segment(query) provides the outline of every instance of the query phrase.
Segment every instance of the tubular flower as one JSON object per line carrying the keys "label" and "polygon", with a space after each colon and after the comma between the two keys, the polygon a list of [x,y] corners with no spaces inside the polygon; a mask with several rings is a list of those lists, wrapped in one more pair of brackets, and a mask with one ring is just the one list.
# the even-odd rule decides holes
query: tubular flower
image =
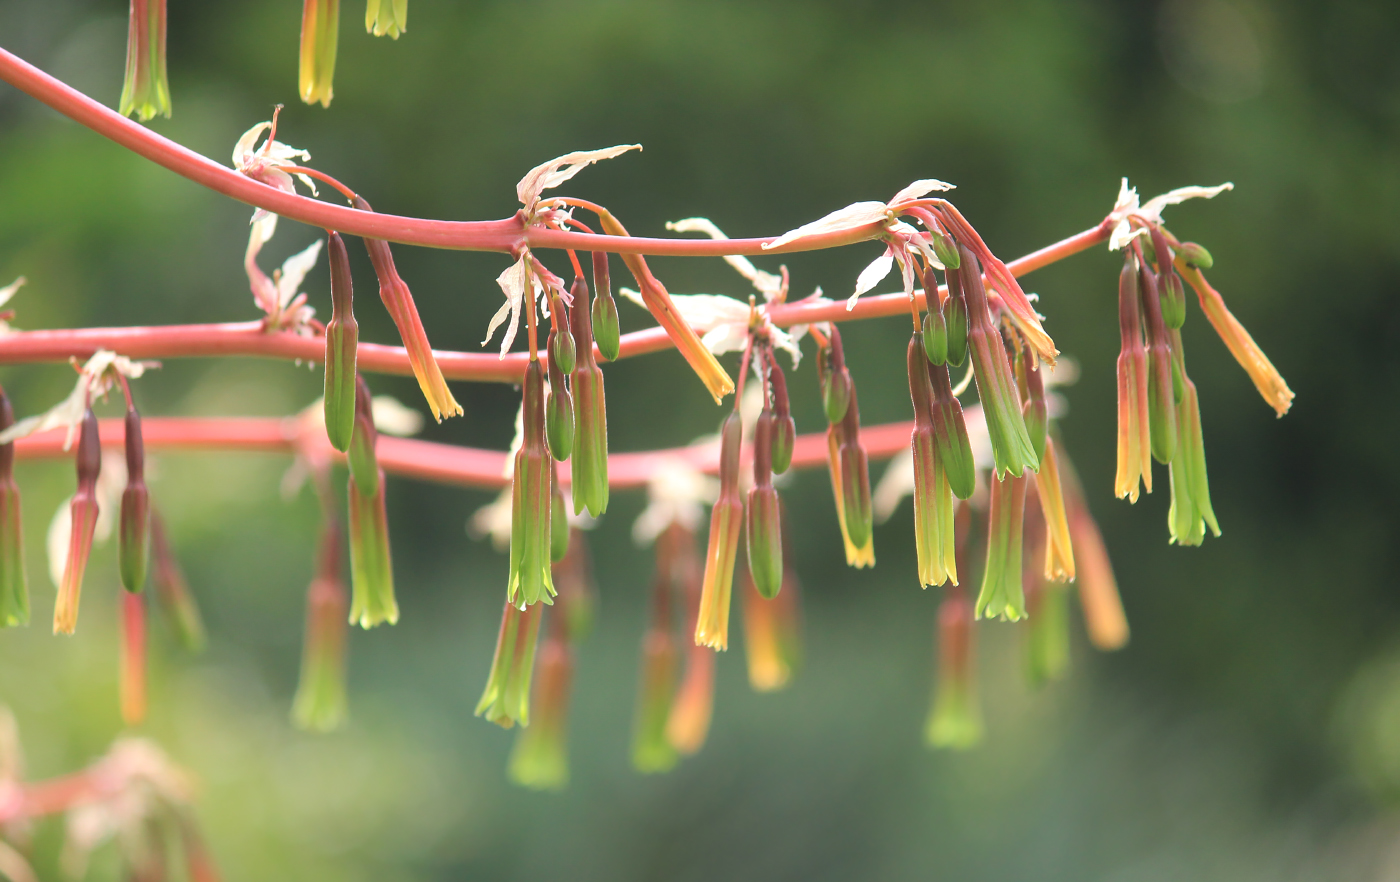
{"label": "tubular flower", "polygon": [[1041,685],[1052,680],[1062,679],[1069,670],[1069,622],[1068,591],[1064,585],[1037,579],[1027,593],[1027,621],[1026,652],[1027,676],[1032,685]]}
{"label": "tubular flower", "polygon": [[346,687],[347,605],[340,564],[341,537],[339,524],[329,520],[323,528],[316,573],[308,589],[306,623],[300,678],[292,710],[292,720],[297,727],[311,731],[330,731],[344,724],[347,713]]}
{"label": "tubular flower", "polygon": [[534,713],[533,723],[520,729],[508,763],[508,776],[516,783],[536,790],[559,790],[567,785],[569,777],[567,737],[570,690],[573,673],[573,652],[556,619],[552,619],[549,634],[539,652],[538,673],[531,702]]}
{"label": "tubular flower", "polygon": [[142,595],[129,592],[122,592],[122,633],[120,663],[120,703],[122,719],[127,726],[134,726],[143,721],[147,708],[146,651],[146,598]]}
{"label": "tubular flower", "polygon": [[1002,336],[991,318],[977,258],[967,246],[959,244],[961,262],[958,270],[948,273],[949,288],[965,298],[969,314],[968,340],[980,399],[982,403],[993,448],[997,476],[1018,476],[1026,469],[1037,470],[1038,461],[1024,421],[1022,410]]}
{"label": "tubular flower", "polygon": [[1048,412],[1042,372],[1038,370],[1031,354],[1024,345],[1017,345],[1014,365],[1018,388],[1023,401],[1022,415],[1037,461],[1043,460],[1048,428]]}
{"label": "tubular flower", "polygon": [[408,0],[368,0],[365,21],[366,31],[376,36],[387,35],[396,40],[406,29]]}
{"label": "tubular flower", "polygon": [[1185,545],[1199,545],[1203,541],[1206,525],[1217,538],[1221,532],[1211,505],[1197,392],[1194,384],[1186,374],[1179,331],[1172,331],[1176,364],[1183,381],[1184,393],[1179,403],[1175,404],[1177,429],[1177,454],[1170,466],[1170,475],[1172,495],[1168,516],[1169,532],[1173,543]]}
{"label": "tubular flower", "polygon": [[734,569],[743,517],[743,505],[739,489],[740,448],[742,437],[741,419],[737,407],[725,420],[720,431],[721,442],[719,467],[720,491],[712,510],[702,589],[695,631],[695,643],[721,650],[727,649],[729,612]]}
{"label": "tubular flower", "polygon": [[[20,493],[13,476],[14,442],[0,444],[0,628],[27,625],[29,620],[29,601],[24,561]],[[14,425],[13,409],[7,395],[0,388],[0,433]]]}
{"label": "tubular flower", "polygon": [[773,401],[774,423],[772,450],[772,469],[775,474],[785,473],[790,466],[796,438],[795,422],[791,414],[789,397],[784,373],[775,359],[769,358],[769,378],[770,390]]}
{"label": "tubular flower", "polygon": [[190,591],[183,572],[170,547],[163,521],[157,512],[152,510],[150,520],[151,533],[152,579],[158,599],[178,640],[187,651],[197,653],[203,651],[206,641],[205,631],[196,601]]}
{"label": "tubular flower", "polygon": [[316,240],[304,250],[290,257],[269,277],[256,262],[263,245],[276,233],[278,215],[265,213],[251,224],[248,247],[245,252],[244,264],[255,303],[265,314],[263,321],[267,329],[290,330],[303,335],[311,334],[310,322],[315,310],[306,305],[307,295],[298,290],[318,258],[323,244],[321,240]]}
{"label": "tubular flower", "polygon": [[549,388],[545,405],[547,441],[550,453],[555,460],[564,461],[571,456],[575,433],[575,417],[572,397],[565,382],[565,372],[561,357],[565,348],[560,341],[569,340],[566,352],[572,362],[574,355],[571,333],[567,331],[562,334],[552,331],[549,336],[548,351],[548,370]]}
{"label": "tubular flower", "polygon": [[[706,740],[713,712],[715,654],[704,647],[692,642],[685,649],[685,670],[671,706],[666,725],[666,738],[681,755],[692,755],[698,752]],[[696,558],[693,533],[677,524],[670,528],[667,539],[676,547],[675,586],[684,594],[686,609],[692,611],[690,625],[694,625],[702,589],[702,574]]]}
{"label": "tubular flower", "polygon": [[921,586],[940,585],[949,580],[957,584],[952,497],[946,471],[936,451],[935,431],[932,413],[932,394],[929,384],[929,367],[920,333],[915,333],[906,348],[910,392],[916,419],[911,439],[914,470],[914,509],[919,578]]}
{"label": "tubular flower", "polygon": [[1027,480],[1025,476],[1008,477],[992,480],[989,510],[986,565],[975,611],[978,619],[992,617],[1016,621],[1026,616],[1022,581],[1023,519]]}
{"label": "tubular flower", "polygon": [[1178,253],[1176,260],[1182,275],[1197,293],[1200,305],[1218,334],[1254,383],[1264,399],[1280,417],[1290,409],[1294,394],[1281,376],[1244,327],[1227,308],[1220,294],[1208,283],[1199,269],[1185,262],[1182,254]]}
{"label": "tubular flower", "polygon": [[620,353],[620,331],[618,310],[611,291],[609,268],[609,254],[605,252],[593,252],[592,259],[594,286],[594,298],[592,306],[592,332],[599,351],[604,361],[615,361]]}
{"label": "tubular flower", "polygon": [[82,420],[76,456],[77,489],[70,503],[71,523],[69,546],[54,613],[54,634],[72,634],[75,630],[84,572],[91,549],[98,516],[97,482],[101,468],[101,451],[97,420],[89,407]]}
{"label": "tubular flower", "polygon": [[936,454],[952,494],[960,499],[968,499],[975,489],[976,465],[960,401],[953,393],[947,366],[935,366],[929,363],[926,367],[928,377],[933,431]]}
{"label": "tubular flower", "polygon": [[1090,642],[1099,650],[1110,651],[1123,647],[1129,640],[1129,629],[1110,560],[1098,527],[1087,507],[1078,477],[1066,453],[1060,452],[1059,457],[1069,528],[1078,563],[1076,579],[1080,601]]}
{"label": "tubular flower", "polygon": [[135,114],[143,122],[157,115],[171,116],[171,99],[167,73],[166,54],[166,0],[130,0],[128,40],[125,77],[118,111],[124,116]]}
{"label": "tubular flower", "polygon": [[552,512],[550,462],[545,444],[543,374],[540,363],[537,359],[529,362],[525,375],[523,412],[524,416],[522,445],[515,457],[512,484],[512,519],[510,553],[510,573],[506,602],[523,606],[551,602],[555,592],[551,574],[552,552],[551,516]]}
{"label": "tubular flower", "polygon": [[1041,471],[1035,476],[1035,486],[1045,527],[1046,536],[1043,575],[1046,580],[1061,583],[1074,580],[1076,576],[1075,560],[1070,526],[1066,508],[1058,462],[1057,445],[1053,437],[1047,437]]}
{"label": "tubular flower", "polygon": [[538,603],[521,609],[507,601],[486,687],[474,713],[504,728],[510,728],[517,722],[522,726],[529,726],[530,694],[532,673],[543,607]]}
{"label": "tubular flower", "polygon": [[955,588],[948,591],[940,605],[938,616],[938,675],[934,701],[925,725],[925,739],[929,746],[937,748],[967,749],[980,742],[983,734],[983,723],[976,686],[973,608],[963,591]]}
{"label": "tubular flower", "polygon": [[755,586],[762,595],[770,599],[776,596],[781,588],[783,573],[782,540],[780,502],[772,481],[772,446],[776,420],[771,409],[765,408],[756,421],[752,450],[754,485],[749,491],[746,512],[746,530],[748,566]]}
{"label": "tubular flower", "polygon": [[764,599],[748,579],[743,594],[743,621],[747,666],[750,685],[757,692],[779,691],[788,684],[801,663],[801,638],[798,583],[790,562],[785,566],[783,590],[773,599]]}
{"label": "tubular flower", "polygon": [[143,589],[146,579],[149,550],[149,495],[144,476],[144,451],[140,416],[134,408],[128,408],[125,420],[125,455],[127,470],[127,485],[122,494],[120,512],[119,565],[122,583],[128,592],[137,593]]}
{"label": "tubular flower", "polygon": [[[365,245],[379,281],[381,298],[396,326],[407,351],[411,367],[435,419],[440,422],[445,418],[462,414],[462,409],[448,388],[432,350],[409,288],[397,272],[389,245],[384,240],[364,239]],[[369,212],[373,210],[363,198],[356,196],[352,203],[356,209]]]}
{"label": "tubular flower", "polygon": [[575,363],[571,379],[574,402],[574,446],[571,476],[571,488],[575,515],[587,509],[594,518],[606,512],[609,497],[608,478],[608,451],[606,405],[603,374],[594,357],[594,331],[587,303],[588,295],[586,283],[576,278],[574,285],[575,306],[569,312],[575,352]]}
{"label": "tubular flower", "polygon": [[818,372],[827,417],[830,423],[827,434],[829,472],[848,565],[856,567],[874,566],[872,519],[867,454],[859,439],[859,412],[854,383],[846,366],[839,332],[834,324],[829,327],[828,343],[818,351]]}
{"label": "tubular flower", "polygon": [[399,614],[394,591],[390,545],[385,508],[385,478],[375,456],[377,433],[372,416],[372,402],[367,384],[360,378],[357,383],[354,435],[351,442],[350,471],[347,488],[349,516],[352,586],[352,601],[349,621],[367,629],[385,622],[396,624]]}
{"label": "tubular flower", "polygon": [[1148,382],[1148,360],[1141,329],[1139,281],[1135,256],[1127,250],[1119,282],[1119,308],[1121,348],[1117,363],[1118,402],[1117,469],[1115,480],[1115,495],[1135,503],[1139,494],[1139,482],[1148,494],[1152,492],[1151,447]]}
{"label": "tubular flower", "polygon": [[358,328],[353,312],[353,288],[348,254],[342,238],[337,232],[330,232],[328,239],[332,312],[325,329],[325,355],[324,412],[327,437],[333,447],[343,452],[349,447],[354,428],[356,392]]}
{"label": "tubular flower", "polygon": [[657,566],[652,595],[650,620],[643,640],[641,668],[633,730],[631,755],[634,768],[641,772],[663,772],[673,767],[678,757],[667,731],[675,695],[677,671],[677,647],[672,631],[672,599],[678,579],[684,542],[690,541],[690,534],[678,525],[673,525],[658,540],[656,547]]}
{"label": "tubular flower", "polygon": [[561,484],[558,477],[556,464],[550,463],[551,485],[551,561],[556,564],[563,560],[568,553],[572,529],[568,520]]}
{"label": "tubular flower", "polygon": [[304,0],[300,48],[299,89],[301,99],[308,104],[320,103],[327,108],[333,97],[333,79],[337,53],[339,18],[339,0]]}
{"label": "tubular flower", "polygon": [[1163,464],[1172,462],[1177,442],[1176,405],[1177,398],[1174,387],[1174,368],[1170,334],[1163,319],[1156,277],[1148,267],[1139,264],[1140,291],[1146,332],[1150,372],[1148,387],[1148,404],[1152,455]]}

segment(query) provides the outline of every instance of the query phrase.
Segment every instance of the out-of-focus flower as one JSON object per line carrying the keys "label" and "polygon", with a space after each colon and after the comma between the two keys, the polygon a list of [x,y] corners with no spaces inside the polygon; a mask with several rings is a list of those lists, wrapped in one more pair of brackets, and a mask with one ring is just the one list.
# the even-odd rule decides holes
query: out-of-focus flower
{"label": "out-of-focus flower", "polygon": [[135,726],[144,720],[147,708],[146,663],[146,595],[123,592],[121,600],[122,616],[120,666],[120,704],[123,721],[127,726]]}
{"label": "out-of-focus flower", "polygon": [[933,704],[925,725],[925,740],[931,747],[967,749],[980,742],[983,732],[982,716],[976,686],[975,657],[975,639],[973,607],[962,590],[954,589],[947,594],[941,603],[938,614],[938,675]]}
{"label": "out-of-focus flower", "polygon": [[339,13],[339,0],[304,0],[300,48],[299,87],[301,99],[308,104],[320,103],[327,108],[333,97],[333,81],[338,45]]}
{"label": "out-of-focus flower", "polygon": [[170,547],[164,524],[158,513],[151,510],[151,551],[153,567],[152,578],[157,598],[165,612],[178,640],[187,651],[197,653],[203,651],[206,641],[206,635],[199,609],[182,570]]}
{"label": "out-of-focus flower", "polygon": [[570,690],[573,671],[573,653],[568,641],[562,636],[561,629],[552,621],[550,635],[539,650],[538,669],[531,705],[534,720],[519,730],[507,767],[509,777],[517,784],[537,790],[558,790],[566,787],[569,777],[567,737]]}
{"label": "out-of-focus flower", "polygon": [[406,29],[408,0],[368,0],[365,21],[366,31],[376,36],[387,35],[396,40]]}
{"label": "out-of-focus flower", "polygon": [[171,99],[168,81],[166,58],[166,0],[131,0],[125,77],[118,110],[124,117],[135,113],[143,123],[156,115],[171,116]]}
{"label": "out-of-focus flower", "polygon": [[728,625],[733,577],[743,519],[743,504],[739,489],[740,447],[742,437],[741,418],[737,407],[725,420],[720,431],[721,441],[719,470],[720,491],[711,513],[709,539],[706,553],[703,585],[694,638],[696,643],[720,650],[727,649]]}
{"label": "out-of-focus flower", "polygon": [[[24,560],[20,493],[13,476],[14,443],[0,444],[0,627],[27,625],[29,620],[29,602]],[[8,397],[0,387],[0,433],[14,424],[13,410]]]}
{"label": "out-of-focus flower", "polygon": [[544,604],[537,603],[521,609],[508,601],[505,605],[502,622],[487,685],[474,713],[504,728],[510,728],[518,722],[522,726],[529,726],[531,680]]}
{"label": "out-of-focus flower", "polygon": [[116,382],[119,374],[130,379],[140,378],[147,369],[160,366],[158,362],[134,361],[105,349],[96,351],[78,371],[78,379],[72,391],[66,398],[47,411],[18,421],[0,432],[0,444],[6,444],[26,436],[58,427],[66,428],[64,450],[71,448],[90,403],[106,394]]}
{"label": "out-of-focus flower", "polygon": [[652,469],[648,479],[648,504],[634,523],[632,533],[634,541],[640,545],[650,545],[672,524],[677,524],[691,532],[697,530],[704,511],[703,505],[714,501],[719,491],[719,482],[706,475],[679,457],[665,457]]}
{"label": "out-of-focus flower", "polygon": [[976,618],[996,617],[1014,622],[1026,616],[1022,583],[1023,519],[1028,478],[1022,475],[1008,476],[992,481],[989,507],[986,563],[981,587],[975,608]]}
{"label": "out-of-focus flower", "polygon": [[341,528],[337,522],[328,521],[323,525],[316,570],[307,593],[306,625],[299,683],[293,704],[292,719],[297,728],[312,731],[330,731],[341,726],[347,717],[346,680],[347,624],[347,598],[340,565],[342,550]]}

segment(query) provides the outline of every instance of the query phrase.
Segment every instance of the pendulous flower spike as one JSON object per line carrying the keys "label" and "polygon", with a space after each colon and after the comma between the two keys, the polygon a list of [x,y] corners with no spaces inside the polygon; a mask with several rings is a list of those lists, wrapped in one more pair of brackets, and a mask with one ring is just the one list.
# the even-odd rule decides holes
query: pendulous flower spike
{"label": "pendulous flower spike", "polygon": [[358,328],[353,311],[353,286],[348,254],[342,238],[337,232],[330,232],[328,239],[332,312],[325,328],[325,353],[324,414],[327,437],[333,447],[342,452],[348,451],[354,429],[357,367]]}
{"label": "pendulous flower spike", "polygon": [[333,79],[337,55],[339,20],[339,0],[304,0],[300,48],[299,73],[299,89],[301,100],[308,104],[320,103],[327,108],[333,97]]}
{"label": "pendulous flower spike", "polygon": [[1023,519],[1027,480],[1022,474],[993,480],[991,488],[987,540],[987,555],[982,584],[976,603],[975,611],[977,619],[994,617],[1015,622],[1026,616],[1022,579],[1023,535]]}
{"label": "pendulous flower spike", "polygon": [[[546,435],[551,456],[557,461],[568,460],[573,450],[575,435],[575,417],[573,400],[565,381],[565,371],[562,359],[556,359],[556,350],[564,348],[556,342],[561,339],[572,339],[572,333],[559,334],[551,331],[548,358],[549,388],[545,408]],[[573,348],[571,343],[568,348],[569,360],[573,358]]]}
{"label": "pendulous flower spike", "polygon": [[84,574],[91,548],[98,515],[97,482],[101,468],[100,437],[96,418],[89,406],[85,412],[80,429],[76,455],[77,487],[70,504],[71,528],[68,551],[54,612],[54,634],[71,634],[75,631]]}
{"label": "pendulous flower spike", "polygon": [[551,462],[545,446],[543,371],[537,358],[528,363],[524,383],[523,442],[515,457],[512,486],[512,521],[510,551],[510,572],[506,602],[521,605],[549,604],[556,593],[552,581],[552,535]]}
{"label": "pendulous flower spike", "polygon": [[142,590],[146,580],[149,546],[149,495],[144,476],[144,450],[140,416],[134,408],[129,408],[125,418],[125,455],[127,470],[127,485],[122,494],[120,515],[119,566],[122,584],[128,592],[136,593]]}
{"label": "pendulous flower spike", "polygon": [[125,77],[118,111],[124,116],[136,115],[143,123],[158,115],[171,116],[171,97],[168,81],[166,57],[166,0],[131,0],[130,7]]}
{"label": "pendulous flower spike", "polygon": [[773,403],[774,425],[772,449],[772,470],[776,475],[786,472],[790,466],[796,441],[796,431],[795,422],[791,414],[790,404],[785,375],[775,358],[769,358],[769,387]]}
{"label": "pendulous flower spike", "polygon": [[[13,478],[14,442],[0,444],[0,628],[27,625],[29,620],[29,603],[24,558],[20,496],[20,492]],[[0,387],[0,433],[8,429],[15,423],[12,405],[4,391]]]}

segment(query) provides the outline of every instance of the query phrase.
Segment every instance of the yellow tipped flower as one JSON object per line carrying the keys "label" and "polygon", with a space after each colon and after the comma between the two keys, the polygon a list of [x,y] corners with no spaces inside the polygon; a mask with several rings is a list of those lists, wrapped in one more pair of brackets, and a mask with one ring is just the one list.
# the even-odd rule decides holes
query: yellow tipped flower
{"label": "yellow tipped flower", "polygon": [[503,728],[510,728],[518,722],[522,726],[529,726],[531,680],[543,606],[537,603],[522,610],[507,601],[504,611],[487,685],[475,711],[476,716],[482,716]]}
{"label": "yellow tipped flower", "polygon": [[827,432],[829,472],[848,565],[859,568],[874,566],[872,518],[868,472],[868,457],[859,440],[859,410],[854,383],[846,366],[839,332],[834,324],[830,328],[829,343],[820,349],[817,361],[825,411],[830,424]]}
{"label": "yellow tipped flower", "polygon": [[925,740],[932,748],[968,749],[981,741],[983,730],[981,711],[976,689],[973,609],[963,592],[959,589],[949,592],[941,603],[938,615],[939,647],[938,678],[934,701],[925,726]]}
{"label": "yellow tipped flower", "polygon": [[1148,494],[1152,492],[1150,421],[1148,406],[1148,364],[1141,326],[1139,284],[1135,256],[1127,250],[1119,282],[1119,308],[1121,349],[1117,364],[1118,410],[1117,439],[1117,470],[1115,480],[1115,495],[1135,503],[1139,495],[1139,484]]}
{"label": "yellow tipped flower", "polygon": [[[707,738],[713,712],[715,653],[691,641],[686,648],[685,670],[671,706],[666,725],[666,738],[681,755],[692,755],[698,752]],[[690,625],[695,625],[702,591],[702,576],[695,553],[693,533],[674,522],[663,541],[673,546],[675,559],[673,569],[676,587],[682,588],[687,608],[692,610]]]}
{"label": "yellow tipped flower", "polygon": [[123,591],[121,596],[122,610],[122,631],[120,665],[120,699],[121,713],[124,723],[129,726],[139,725],[144,719],[147,707],[146,654],[146,595]]}
{"label": "yellow tipped flower", "polygon": [[783,590],[772,600],[762,597],[748,580],[743,591],[743,622],[748,674],[751,687],[758,692],[778,691],[786,686],[800,663],[801,647],[796,579],[789,565],[785,568]]}
{"label": "yellow tipped flower", "polygon": [[1188,264],[1178,254],[1177,267],[1183,277],[1196,291],[1201,307],[1223,341],[1254,383],[1264,399],[1280,417],[1290,409],[1294,394],[1270,361],[1243,326],[1226,307],[1221,296],[1205,279],[1200,270]]}
{"label": "yellow tipped flower", "polygon": [[726,650],[728,641],[728,624],[733,577],[743,519],[743,506],[739,489],[739,462],[742,433],[740,414],[736,408],[725,420],[720,433],[721,441],[719,474],[721,485],[720,494],[712,510],[701,597],[695,631],[696,644]]}
{"label": "yellow tipped flower", "polygon": [[339,0],[304,0],[300,48],[299,89],[301,99],[308,104],[320,103],[327,108],[333,97],[333,83],[338,41],[339,13]]}
{"label": "yellow tipped flower", "polygon": [[166,54],[166,0],[131,0],[125,78],[118,111],[125,117],[135,113],[143,123],[157,115],[171,117],[171,99],[167,73]]}
{"label": "yellow tipped flower", "polygon": [[77,489],[70,502],[71,524],[68,552],[54,611],[54,634],[73,634],[75,630],[84,575],[92,545],[98,515],[97,482],[101,467],[100,441],[97,420],[89,407],[82,420],[76,456]]}
{"label": "yellow tipped flower", "polygon": [[936,452],[929,365],[919,333],[914,333],[907,348],[907,363],[910,391],[915,414],[915,425],[911,437],[914,471],[914,510],[919,577],[921,586],[940,585],[947,581],[957,582],[952,496],[945,466]]}
{"label": "yellow tipped flower", "polygon": [[366,31],[376,36],[387,35],[396,40],[406,29],[408,0],[368,0],[365,21]]}
{"label": "yellow tipped flower", "polygon": [[534,716],[532,723],[519,729],[508,765],[508,776],[517,784],[537,790],[559,790],[567,785],[569,777],[567,738],[569,704],[573,665],[572,652],[559,627],[552,626],[550,636],[539,651],[538,676],[531,703]]}
{"label": "yellow tipped flower", "polygon": [[993,480],[991,485],[986,565],[975,611],[977,618],[997,617],[1005,620],[1016,621],[1026,616],[1022,583],[1023,519],[1027,480],[1024,475]]}
{"label": "yellow tipped flower", "polygon": [[342,725],[347,717],[346,681],[347,621],[347,600],[340,569],[341,541],[339,524],[329,523],[324,527],[317,571],[308,589],[306,623],[300,679],[292,710],[293,723],[299,728],[312,731],[330,731]]}
{"label": "yellow tipped flower", "polygon": [[1041,471],[1034,477],[1041,511],[1046,527],[1044,567],[1044,579],[1061,583],[1074,580],[1076,573],[1073,547],[1057,458],[1057,446],[1053,437],[1047,437]]}

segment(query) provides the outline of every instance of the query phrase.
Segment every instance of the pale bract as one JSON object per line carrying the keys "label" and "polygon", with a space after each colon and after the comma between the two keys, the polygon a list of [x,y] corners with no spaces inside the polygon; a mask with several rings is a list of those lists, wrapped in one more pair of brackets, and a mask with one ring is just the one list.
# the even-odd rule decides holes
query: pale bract
{"label": "pale bract", "polygon": [[648,504],[634,523],[632,533],[634,541],[639,545],[649,545],[673,524],[679,524],[688,531],[695,532],[704,514],[705,507],[718,497],[719,481],[704,474],[689,462],[679,457],[667,456],[652,469],[648,484]]}
{"label": "pale bract", "polygon": [[308,324],[315,310],[305,304],[306,296],[298,290],[317,261],[325,240],[317,239],[306,248],[290,257],[269,277],[258,265],[256,259],[264,245],[276,232],[278,215],[266,214],[253,222],[245,255],[245,270],[256,305],[264,311],[272,325],[309,334]]}
{"label": "pale bract", "polygon": [[811,236],[848,230],[879,221],[893,222],[902,204],[924,197],[931,192],[952,190],[954,185],[934,179],[922,179],[912,183],[900,191],[888,203],[872,202],[859,202],[837,210],[817,220],[790,231],[761,247],[767,251]]}
{"label": "pale bract", "polygon": [[482,346],[488,344],[498,328],[509,320],[500,349],[500,357],[504,358],[511,347],[518,332],[520,316],[523,306],[527,287],[532,288],[535,299],[543,293],[543,286],[539,279],[531,270],[531,255],[528,249],[523,249],[517,261],[497,277],[496,282],[507,299],[490,320]]}
{"label": "pale bract", "polygon": [[61,427],[67,430],[63,450],[69,450],[76,437],[78,427],[91,403],[107,393],[115,383],[117,374],[133,379],[141,377],[147,368],[158,367],[158,362],[134,361],[109,350],[99,350],[81,368],[74,388],[67,397],[45,412],[20,420],[0,434],[0,444],[6,444],[35,433]]}
{"label": "pale bract", "polygon": [[632,144],[594,150],[572,152],[539,165],[526,174],[517,184],[517,195],[528,217],[533,219],[540,197],[544,190],[556,187],[570,179],[587,166],[598,161],[611,158],[633,150],[641,151],[642,145]]}
{"label": "pale bract", "polygon": [[[743,350],[747,345],[751,319],[755,315],[749,304],[728,296],[707,294],[678,295],[672,294],[671,300],[683,320],[701,336],[701,342],[712,354],[717,355]],[[802,356],[798,343],[807,330],[807,325],[795,326],[789,331],[773,325],[762,308],[757,309],[757,318],[765,327],[774,347],[787,352],[792,359],[795,370]],[[623,286],[618,292],[626,299],[645,308],[645,304],[640,292]]]}
{"label": "pale bract", "polygon": [[[1165,207],[1196,198],[1210,199],[1222,192],[1233,189],[1233,183],[1227,182],[1213,187],[1189,186],[1178,188],[1157,196],[1141,204],[1136,189],[1129,186],[1128,180],[1125,176],[1121,179],[1120,192],[1109,217],[1113,227],[1109,242],[1109,250],[1118,250],[1126,246],[1133,238],[1146,232],[1146,225],[1162,224],[1161,212]],[[1137,220],[1139,223],[1135,230],[1131,220]]]}

